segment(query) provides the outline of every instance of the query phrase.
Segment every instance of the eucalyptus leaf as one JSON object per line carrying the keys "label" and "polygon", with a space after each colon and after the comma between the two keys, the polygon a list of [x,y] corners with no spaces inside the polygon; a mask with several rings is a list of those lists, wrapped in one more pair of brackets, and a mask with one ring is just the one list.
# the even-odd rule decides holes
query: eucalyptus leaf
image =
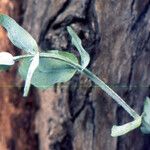
{"label": "eucalyptus leaf", "polygon": [[35,53],[35,56],[34,56],[32,61],[29,67],[26,79],[24,90],[24,95],[22,96],[26,97],[27,96],[29,91],[32,78],[33,75],[39,64],[39,51],[36,55]]}
{"label": "eucalyptus leaf", "polygon": [[85,50],[82,45],[81,40],[78,36],[73,30],[72,28],[68,26],[67,29],[67,30],[70,35],[72,40],[72,44],[76,47],[79,52],[81,56],[81,65],[83,69],[85,69],[89,63],[90,59],[90,56],[89,55]]}
{"label": "eucalyptus leaf", "polygon": [[17,24],[15,20],[8,16],[4,14],[0,14],[0,25],[1,25],[7,30],[8,34],[8,36],[11,42],[17,47],[29,53],[30,53],[34,54],[37,50],[38,52],[38,47],[36,42],[28,32],[19,25]]}
{"label": "eucalyptus leaf", "polygon": [[143,113],[142,122],[141,131],[145,134],[149,134],[150,132],[150,98],[147,97],[144,103],[144,109]]}
{"label": "eucalyptus leaf", "polygon": [[[51,87],[56,83],[66,82],[67,81],[75,74],[76,70],[66,62],[62,60],[66,59],[67,62],[67,59],[75,63],[78,63],[78,61],[76,57],[72,54],[67,52],[55,51],[51,51],[46,55],[52,56],[52,58],[44,57],[40,56],[39,65],[35,71],[32,77],[31,84],[35,86],[36,87],[44,89]],[[26,78],[29,66],[30,66],[31,60],[30,58],[24,58],[19,68],[19,72],[22,78],[25,80]],[[59,59],[57,59],[58,57]],[[61,57],[62,59],[61,61]],[[57,58],[54,58],[55,57]]]}
{"label": "eucalyptus leaf", "polygon": [[141,117],[137,117],[134,121],[127,123],[123,125],[118,126],[114,125],[112,128],[111,132],[111,136],[115,137],[123,135],[137,128],[141,125]]}

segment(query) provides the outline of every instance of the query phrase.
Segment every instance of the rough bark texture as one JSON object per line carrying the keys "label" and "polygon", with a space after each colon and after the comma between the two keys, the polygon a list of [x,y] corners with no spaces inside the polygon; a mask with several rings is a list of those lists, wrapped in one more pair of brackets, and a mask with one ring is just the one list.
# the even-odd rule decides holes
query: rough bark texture
{"label": "rough bark texture", "polygon": [[[23,2],[23,25],[33,36],[39,43],[41,49],[61,49],[77,53],[72,47],[66,28],[67,25],[71,25],[76,31],[82,40],[85,48],[89,53],[91,57],[91,62],[88,68],[104,81],[110,85],[117,93],[127,101],[127,103],[139,113],[141,113],[145,97],[150,95],[150,35],[150,0],[126,0],[122,1],[118,0],[44,0],[24,0]],[[38,137],[39,145],[39,150],[128,150],[150,150],[150,139],[148,135],[144,136],[138,129],[124,136],[117,138],[110,137],[110,130],[113,124],[122,124],[131,120],[126,112],[125,112],[109,97],[84,76],[77,74],[70,82],[58,85],[53,89],[42,91],[38,91],[36,99],[40,106],[36,114],[35,124]],[[29,126],[20,129],[25,135],[25,142],[17,134],[15,138],[26,145],[24,149],[16,147],[17,150],[26,149],[33,150],[38,148],[33,146],[32,143],[26,143],[32,141],[36,141],[35,133],[32,127],[33,125],[30,121],[33,121],[35,112],[35,104],[32,100],[27,107],[33,107],[26,111],[25,115],[31,115],[29,121]],[[25,118],[23,116],[17,118]],[[18,130],[18,125],[15,129]]]}
{"label": "rough bark texture", "polygon": [[[16,75],[17,74],[16,67],[12,67],[9,71],[0,73],[0,150],[25,150],[38,149],[37,141],[36,136],[34,130],[34,125],[33,123],[36,106],[34,99],[34,96],[27,98],[26,101],[22,98],[22,84],[20,80]],[[20,0],[0,0],[0,13],[4,13],[9,15],[16,19],[17,21],[21,17],[17,17],[21,14],[20,4]],[[11,44],[8,39],[5,31],[1,28],[0,29],[0,51],[8,51],[14,55],[16,54],[16,55],[20,53],[20,51],[15,49]]]}
{"label": "rough bark texture", "polygon": [[[150,84],[150,27],[150,0],[127,0],[123,1],[115,0],[61,0],[28,0],[24,2],[24,16],[23,25],[36,39],[42,49],[63,49],[75,52],[72,46],[66,31],[66,26],[71,25],[82,39],[84,47],[89,53],[91,57],[91,61],[89,68],[103,80],[107,83],[120,95],[139,113],[141,113],[143,102],[146,96],[149,96],[150,92],[149,88]],[[36,124],[37,132],[39,136],[40,146],[40,150],[122,150],[131,149],[135,150],[149,149],[149,136],[142,135],[138,129],[124,136],[117,138],[112,138],[110,135],[111,126],[115,123],[120,124],[124,123],[130,120],[129,115],[126,113],[119,107],[104,93],[96,87],[85,76],[77,75],[67,84],[58,85],[54,90],[39,91],[40,108],[37,113]]]}

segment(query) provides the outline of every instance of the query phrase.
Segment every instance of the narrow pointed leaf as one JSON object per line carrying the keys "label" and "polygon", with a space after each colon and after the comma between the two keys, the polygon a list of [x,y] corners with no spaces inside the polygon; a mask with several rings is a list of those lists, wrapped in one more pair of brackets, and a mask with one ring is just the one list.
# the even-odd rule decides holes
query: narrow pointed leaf
{"label": "narrow pointed leaf", "polygon": [[36,55],[34,56],[32,61],[30,65],[28,70],[25,84],[24,91],[24,95],[22,96],[26,97],[28,94],[30,87],[32,77],[39,64],[39,53],[36,53],[38,54],[34,54]]}
{"label": "narrow pointed leaf", "polygon": [[38,47],[36,42],[29,33],[25,30],[19,25],[17,23],[15,20],[8,16],[3,14],[0,14],[0,25],[1,25],[7,30],[8,34],[8,36],[11,42],[17,47],[29,53],[33,53],[32,54],[36,53],[37,50],[38,52]]}
{"label": "narrow pointed leaf", "polygon": [[80,39],[76,33],[74,32],[72,28],[68,26],[67,29],[67,30],[70,35],[72,40],[72,44],[76,47],[80,54],[81,58],[81,65],[83,69],[85,69],[89,63],[90,59],[90,57],[88,53],[87,53],[83,47]]}
{"label": "narrow pointed leaf", "polygon": [[[45,53],[45,57],[44,57],[40,56],[39,65],[35,71],[32,78],[31,83],[33,85],[36,87],[43,89],[45,89],[51,87],[56,83],[66,82],[67,81],[75,74],[76,70],[66,62],[61,60],[71,61],[75,63],[78,63],[77,57],[72,54],[67,52],[58,51],[56,50],[54,51],[49,51],[49,53]],[[28,69],[30,65],[30,58],[24,58],[19,68],[19,72],[22,78],[25,79],[26,79]],[[46,58],[46,56],[52,57],[50,58]],[[40,55],[42,55],[44,56],[44,53]]]}
{"label": "narrow pointed leaf", "polygon": [[150,134],[150,98],[147,97],[144,103],[144,110],[143,114],[142,121],[141,131],[145,134]]}
{"label": "narrow pointed leaf", "polygon": [[111,136],[115,137],[123,135],[137,128],[141,125],[141,117],[136,118],[134,121],[124,124],[124,125],[117,126],[115,124],[112,128],[111,132]]}

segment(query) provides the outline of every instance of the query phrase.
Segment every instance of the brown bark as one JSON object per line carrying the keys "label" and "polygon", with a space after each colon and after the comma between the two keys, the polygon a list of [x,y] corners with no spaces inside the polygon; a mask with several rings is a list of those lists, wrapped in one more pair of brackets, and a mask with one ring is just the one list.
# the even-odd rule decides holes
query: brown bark
{"label": "brown bark", "polygon": [[[150,0],[127,0],[123,1],[103,0],[61,0],[27,0],[22,2],[23,6],[23,25],[33,36],[39,43],[40,47],[45,50],[52,49],[61,49],[77,53],[72,46],[66,28],[67,25],[71,25],[76,31],[83,41],[83,45],[89,53],[91,57],[91,61],[88,68],[109,85],[135,109],[139,113],[141,113],[145,97],[150,95],[150,58],[150,21]],[[12,130],[8,135],[10,136],[15,135],[14,139],[16,147],[13,149],[23,149],[58,150],[124,150],[128,149],[133,150],[146,150],[150,149],[149,140],[149,136],[141,133],[138,129],[124,136],[117,138],[110,137],[110,130],[113,124],[122,124],[131,120],[126,112],[120,107],[108,96],[84,76],[78,74],[69,82],[55,86],[55,88],[37,92],[35,104],[35,96],[30,96],[28,103],[21,102],[17,101],[17,107],[19,104],[19,115],[16,114],[16,105],[15,108],[15,117],[13,117],[11,125]],[[36,113],[35,125],[36,131],[39,141],[39,148],[36,147],[36,136],[34,132],[34,114]],[[40,108],[36,112],[36,107],[38,101]],[[15,134],[15,130],[20,132],[21,135]],[[15,94],[17,89],[13,89]],[[22,126],[27,123],[24,127]]]}
{"label": "brown bark", "polygon": [[[36,135],[34,133],[34,126],[32,122],[34,119],[34,113],[36,109],[35,102],[30,97],[25,101],[22,97],[22,89],[20,79],[16,77],[17,71],[16,72],[16,67],[12,67],[9,71],[0,73],[0,150],[30,150],[35,148],[36,149],[37,148],[37,144],[35,139]],[[16,20],[20,18],[18,17],[21,13],[20,5],[20,1],[18,0],[10,1],[12,0],[1,0],[0,3],[0,13],[4,13],[9,15],[15,19]],[[14,55],[20,53],[20,51],[16,50],[15,49],[9,41],[5,32],[4,29],[0,28],[0,51],[8,51]],[[34,97],[33,95],[32,98]]]}
{"label": "brown bark", "polygon": [[[103,80],[107,83],[120,95],[140,114],[145,97],[149,95],[150,76],[150,52],[149,50],[150,46],[149,42],[150,32],[149,28],[150,10],[150,0],[131,0],[120,1],[96,0],[74,0],[76,1],[66,0],[61,1],[53,0],[46,0],[42,1],[38,0],[29,0],[25,2],[25,7],[26,6],[23,23],[25,28],[37,39],[42,49],[66,49],[74,52],[66,30],[66,25],[71,25],[82,39],[84,47],[89,53],[91,57],[91,61],[89,68]],[[129,115],[126,113],[104,93],[85,77],[80,75],[77,75],[67,84],[58,85],[55,90],[40,91],[39,97],[40,101],[40,108],[37,115],[36,126],[40,141],[41,149],[48,150],[60,150],[102,150],[114,150],[137,149],[135,150],[149,149],[149,136],[144,136],[138,129],[124,136],[117,138],[112,138],[110,135],[110,130],[113,124],[116,123],[122,124],[130,120]]]}

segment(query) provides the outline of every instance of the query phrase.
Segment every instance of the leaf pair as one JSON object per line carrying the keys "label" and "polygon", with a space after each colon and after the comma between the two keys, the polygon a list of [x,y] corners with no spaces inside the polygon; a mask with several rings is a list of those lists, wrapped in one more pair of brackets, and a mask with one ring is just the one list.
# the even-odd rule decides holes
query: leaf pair
{"label": "leaf pair", "polygon": [[[17,24],[15,20],[14,20],[8,16],[3,14],[0,14],[0,25],[1,25],[7,30],[8,34],[8,36],[11,42],[17,47],[27,52],[28,53],[34,54],[36,56],[33,58],[33,62],[30,65],[26,79],[26,81],[24,91],[24,96],[27,96],[30,86],[30,81],[31,83],[32,76],[34,72],[37,67],[39,62],[38,63],[39,58],[37,57],[38,51],[38,47],[36,42],[29,33],[22,28],[22,27]],[[3,67],[2,65],[1,67]]]}
{"label": "leaf pair", "polygon": [[[17,47],[27,52],[28,53],[33,54],[33,58],[24,58],[19,69],[19,71],[24,80],[26,80],[24,91],[24,96],[27,96],[30,87],[30,83],[37,87],[42,88],[47,88],[52,86],[53,84],[61,82],[65,82],[67,81],[75,74],[76,70],[77,69],[72,66],[72,62],[74,64],[78,64],[78,62],[77,58],[73,54],[65,52],[54,50],[56,51],[51,51],[47,54],[45,54],[41,56],[38,51],[38,47],[36,42],[29,33],[16,23],[17,22],[8,16],[3,14],[0,14],[0,25],[1,25],[7,30],[10,41]],[[90,58],[88,53],[83,49],[80,38],[77,35],[72,29],[71,27],[67,27],[68,32],[71,36],[73,45],[76,47],[79,52],[81,56],[81,62],[82,70],[86,68],[89,63]]]}
{"label": "leaf pair", "polygon": [[[43,53],[43,55],[41,54],[40,58],[39,65],[35,71],[35,72],[32,78],[31,84],[39,88],[44,89],[48,88],[52,86],[56,83],[64,82],[68,81],[75,73],[76,71],[77,70],[70,65],[69,64],[69,59],[72,63],[73,62],[78,64],[78,61],[76,57],[72,54],[71,53],[54,50],[47,53]],[[29,66],[31,61],[30,58],[24,58],[19,68],[19,71],[24,80],[26,78]],[[47,56],[49,57],[46,57]]]}

